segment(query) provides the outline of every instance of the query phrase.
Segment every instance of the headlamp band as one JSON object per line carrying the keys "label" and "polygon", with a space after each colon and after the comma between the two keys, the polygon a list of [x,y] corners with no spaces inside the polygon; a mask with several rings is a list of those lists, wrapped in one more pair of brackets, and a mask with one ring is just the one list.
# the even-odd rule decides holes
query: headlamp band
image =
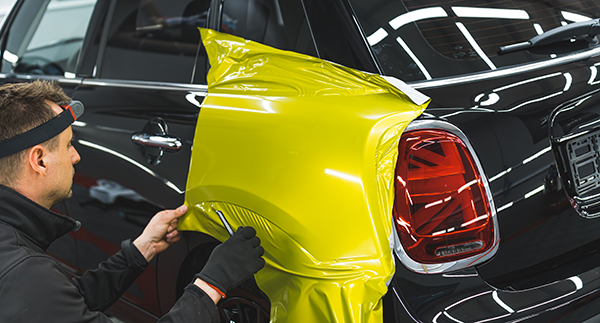
{"label": "headlamp band", "polygon": [[65,110],[57,116],[46,122],[24,133],[18,135],[2,142],[0,142],[0,158],[10,155],[44,142],[58,135],[68,127],[83,114],[84,109],[83,104],[79,101],[73,101],[67,105],[60,105]]}

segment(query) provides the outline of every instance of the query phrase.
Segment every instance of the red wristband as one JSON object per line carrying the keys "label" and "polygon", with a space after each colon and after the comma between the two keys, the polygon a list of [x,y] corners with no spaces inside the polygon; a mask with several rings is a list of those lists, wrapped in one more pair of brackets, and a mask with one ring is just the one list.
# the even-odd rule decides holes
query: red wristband
{"label": "red wristband", "polygon": [[221,298],[222,299],[226,298],[226,295],[216,287],[210,284],[205,282],[205,283],[216,291],[220,294]]}

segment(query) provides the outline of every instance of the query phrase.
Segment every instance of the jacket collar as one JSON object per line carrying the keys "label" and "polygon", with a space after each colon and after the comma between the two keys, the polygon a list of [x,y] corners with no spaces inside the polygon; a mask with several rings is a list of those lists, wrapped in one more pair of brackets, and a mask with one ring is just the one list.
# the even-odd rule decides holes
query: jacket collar
{"label": "jacket collar", "polygon": [[78,222],[67,216],[52,211],[38,204],[17,192],[7,187],[0,185],[0,220],[24,233],[45,251],[51,243],[68,232],[78,228],[79,226]]}

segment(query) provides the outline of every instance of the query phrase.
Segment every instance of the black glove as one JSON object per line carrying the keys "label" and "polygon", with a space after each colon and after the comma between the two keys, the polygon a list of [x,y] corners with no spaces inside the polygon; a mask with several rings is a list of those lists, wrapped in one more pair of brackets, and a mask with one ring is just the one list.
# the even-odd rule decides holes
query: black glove
{"label": "black glove", "polygon": [[217,288],[224,294],[229,290],[239,285],[259,270],[264,267],[266,261],[260,257],[264,254],[264,249],[260,244],[260,240],[256,235],[256,229],[249,227],[239,227],[236,233],[224,242],[217,246],[212,252],[204,268],[195,277],[201,279],[207,283]]}

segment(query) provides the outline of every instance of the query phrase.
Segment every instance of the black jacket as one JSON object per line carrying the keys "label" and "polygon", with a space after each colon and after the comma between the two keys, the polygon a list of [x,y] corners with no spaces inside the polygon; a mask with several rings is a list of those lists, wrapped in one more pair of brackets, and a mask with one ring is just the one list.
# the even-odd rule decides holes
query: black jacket
{"label": "black jacket", "polygon": [[[44,253],[53,241],[79,226],[78,222],[69,217],[50,211],[13,190],[0,185],[0,322],[112,322],[101,312],[111,306],[146,268],[148,263],[134,245],[128,240],[124,242],[120,251],[101,264],[97,269],[88,271],[83,275],[70,280],[60,264],[53,258]],[[161,318],[159,322],[218,322],[216,307],[210,298],[200,289],[191,283],[182,296],[168,314]]]}

